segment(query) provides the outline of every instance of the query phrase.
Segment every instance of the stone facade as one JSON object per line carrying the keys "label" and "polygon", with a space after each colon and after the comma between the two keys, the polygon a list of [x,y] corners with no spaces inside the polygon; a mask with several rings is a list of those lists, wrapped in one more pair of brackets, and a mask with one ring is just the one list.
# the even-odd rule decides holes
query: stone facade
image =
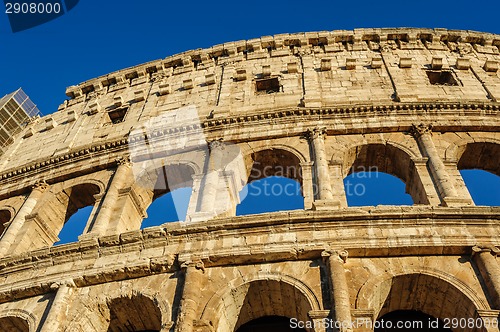
{"label": "stone facade", "polygon": [[[499,207],[475,206],[458,170],[478,167],[500,176],[500,73],[500,35],[439,29],[361,29],[357,30],[280,35],[218,45],[208,49],[191,51],[99,77],[67,89],[68,98],[55,113],[30,122],[0,158],[0,331],[231,331],[256,318],[275,315],[315,322],[328,318],[343,322],[373,321],[394,310],[418,310],[441,319],[458,318],[487,322],[500,318]],[[249,181],[276,174],[285,175],[300,182],[305,209],[247,216],[234,216],[241,188]],[[348,207],[342,181],[349,173],[373,167],[402,179],[415,204],[411,206]],[[186,221],[139,229],[151,202],[165,192],[187,185],[193,188]],[[78,242],[53,247],[64,224],[75,211],[89,205],[94,209]],[[499,331],[496,326],[478,327],[477,323],[453,331]],[[369,324],[353,325],[339,330],[370,331]],[[326,330],[318,323],[315,331]]]}

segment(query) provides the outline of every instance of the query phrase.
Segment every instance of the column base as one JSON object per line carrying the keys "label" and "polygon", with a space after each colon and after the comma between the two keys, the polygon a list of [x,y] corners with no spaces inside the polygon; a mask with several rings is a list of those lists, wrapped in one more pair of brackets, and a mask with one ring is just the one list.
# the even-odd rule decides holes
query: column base
{"label": "column base", "polygon": [[215,218],[217,215],[218,214],[214,211],[209,211],[211,212],[197,212],[189,216],[186,216],[186,222],[195,222],[206,221]]}
{"label": "column base", "polygon": [[340,209],[341,207],[340,201],[336,200],[317,200],[312,203],[312,210],[333,210]]}
{"label": "column base", "polygon": [[469,199],[468,198],[454,197],[444,197],[443,200],[442,205],[448,207],[470,206],[474,206],[473,202]]}

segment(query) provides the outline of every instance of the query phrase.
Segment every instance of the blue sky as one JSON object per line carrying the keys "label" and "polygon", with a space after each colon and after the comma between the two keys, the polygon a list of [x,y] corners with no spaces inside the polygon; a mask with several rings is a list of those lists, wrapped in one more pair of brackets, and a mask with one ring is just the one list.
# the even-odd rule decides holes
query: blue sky
{"label": "blue sky", "polygon": [[[487,0],[479,2],[463,1],[326,1],[196,1],[132,0],[112,1],[82,0],[75,8],[55,20],[26,31],[12,33],[4,9],[0,13],[0,96],[22,87],[44,114],[51,114],[66,99],[65,92],[66,87],[117,70],[192,49],[208,47],[226,42],[282,33],[374,27],[437,27],[500,33],[498,17],[500,1]],[[500,183],[497,177],[476,174],[468,180],[477,191],[488,199],[495,198],[498,205]],[[389,197],[402,189],[404,195],[404,185],[397,190],[384,183],[370,184],[375,196]],[[366,194],[363,202],[350,199],[350,205],[377,204],[367,199],[373,195]],[[411,204],[406,196],[398,196],[397,204]],[[257,206],[263,208],[262,203],[247,203],[249,207],[239,207],[239,211]],[[267,201],[274,206],[279,206],[275,198]],[[289,203],[293,209],[298,206]]]}

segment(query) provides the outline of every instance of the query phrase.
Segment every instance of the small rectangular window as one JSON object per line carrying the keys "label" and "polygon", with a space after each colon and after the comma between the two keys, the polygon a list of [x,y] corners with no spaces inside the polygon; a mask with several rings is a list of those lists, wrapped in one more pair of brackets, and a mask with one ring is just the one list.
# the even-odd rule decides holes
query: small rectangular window
{"label": "small rectangular window", "polygon": [[119,109],[115,109],[108,112],[108,115],[112,123],[115,124],[122,122],[123,122],[124,119],[127,112],[128,108],[117,108]]}
{"label": "small rectangular window", "polygon": [[431,84],[436,85],[454,86],[458,86],[458,83],[451,71],[433,71],[429,70],[426,72],[428,77]]}
{"label": "small rectangular window", "polygon": [[266,93],[272,93],[279,92],[280,90],[279,78],[275,77],[273,78],[260,79],[256,80],[256,90],[257,92]]}

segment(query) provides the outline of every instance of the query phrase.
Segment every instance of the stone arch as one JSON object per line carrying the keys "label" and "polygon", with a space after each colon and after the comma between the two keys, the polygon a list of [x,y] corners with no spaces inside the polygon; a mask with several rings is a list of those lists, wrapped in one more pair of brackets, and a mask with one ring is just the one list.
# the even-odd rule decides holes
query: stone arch
{"label": "stone arch", "polygon": [[39,218],[45,222],[55,235],[59,234],[64,225],[74,213],[80,209],[87,206],[94,206],[96,203],[96,198],[104,192],[104,185],[101,181],[89,179],[78,183],[72,183],[63,187],[55,192],[51,190],[48,197],[39,203],[36,214]]}
{"label": "stone arch", "polygon": [[413,269],[400,273],[385,273],[372,278],[363,285],[358,293],[356,301],[356,309],[373,310],[375,319],[395,310],[415,310],[439,318],[466,317],[474,317],[476,310],[489,309],[485,300],[480,298],[474,290],[453,275],[440,271],[428,269],[423,270]]}
{"label": "stone arch", "polygon": [[107,305],[109,312],[109,325],[107,329],[108,332],[133,331],[145,330],[158,331],[162,330],[162,314],[159,308],[153,299],[140,293],[136,293],[129,297],[118,297],[112,298],[107,301]]}
{"label": "stone arch", "polygon": [[[231,332],[236,330],[240,326],[253,319],[266,316],[287,316],[291,318],[297,318],[300,320],[308,320],[308,313],[312,310],[320,310],[321,306],[318,298],[312,289],[302,281],[291,276],[278,273],[257,273],[246,276],[241,279],[238,278],[228,282],[228,287],[221,289],[210,298],[203,310],[201,317],[201,322],[210,324],[214,326],[214,330],[219,331]],[[250,305],[261,302],[255,306],[261,308],[260,312],[253,313],[249,313],[245,305]],[[276,303],[273,304],[273,297],[262,297],[258,300],[255,296],[250,295],[270,293],[276,297]],[[295,303],[295,306],[284,305],[283,298],[287,298],[293,296],[290,303]]]}
{"label": "stone arch", "polygon": [[414,204],[430,204],[425,192],[423,184],[414,162],[422,158],[409,148],[395,142],[380,140],[379,142],[373,143],[353,144],[344,150],[341,163],[342,165],[342,176],[345,177],[353,173],[364,171],[377,171],[387,173],[397,177],[406,184],[406,192],[412,197]]}
{"label": "stone arch", "polygon": [[244,158],[248,176],[247,184],[253,181],[259,180],[268,176],[281,176],[290,178],[296,180],[302,185],[302,173],[301,164],[307,160],[302,153],[296,149],[282,144],[278,144],[276,145],[266,146],[254,149],[252,149],[245,154]]}
{"label": "stone arch", "polygon": [[[171,163],[156,162],[150,161],[142,165],[140,171],[138,169],[134,170],[135,183],[133,185],[134,190],[138,195],[141,200],[141,204],[144,211],[158,198],[176,189],[187,187],[193,187],[193,178],[195,174],[200,174],[202,167],[195,162],[182,159],[178,159]],[[143,217],[147,215],[145,212]]]}
{"label": "stone arch", "polygon": [[457,167],[459,170],[466,169],[482,169],[498,176],[500,176],[500,165],[498,161],[500,158],[500,142],[493,140],[484,140],[480,141],[476,140],[474,141],[456,146],[455,155],[457,162]]}
{"label": "stone arch", "polygon": [[0,331],[25,332],[30,332],[35,331],[36,325],[36,318],[33,314],[21,309],[8,309],[10,310],[0,311]]}
{"label": "stone arch", "polygon": [[[152,290],[147,288],[139,290],[128,287],[111,287],[102,292],[96,297],[91,297],[84,298],[78,306],[80,308],[85,308],[85,310],[78,310],[78,313],[71,320],[67,327],[69,331],[77,331],[81,330],[97,332],[108,331],[115,331],[115,329],[109,330],[108,326],[111,322],[113,314],[113,308],[109,307],[113,305],[113,300],[130,304],[124,309],[141,310],[154,309],[154,326],[147,326],[154,328],[150,330],[159,330],[163,327],[172,325],[171,316],[171,307],[167,300],[161,298]],[[141,308],[138,304],[147,303],[147,309]],[[143,328],[138,324],[134,330]],[[131,323],[139,324],[136,319]],[[159,321],[155,318],[161,317]],[[115,310],[120,309],[115,307]],[[140,301],[134,303],[136,300]]]}
{"label": "stone arch", "polygon": [[5,205],[7,206],[2,206],[0,209],[0,240],[8,225],[8,224],[14,217],[16,212],[14,208],[11,206]]}

